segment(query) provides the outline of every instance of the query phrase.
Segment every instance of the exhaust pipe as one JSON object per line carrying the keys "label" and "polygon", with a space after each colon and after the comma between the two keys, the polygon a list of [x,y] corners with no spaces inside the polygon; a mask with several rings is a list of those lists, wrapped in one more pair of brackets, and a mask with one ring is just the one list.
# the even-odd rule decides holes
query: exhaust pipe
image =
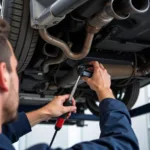
{"label": "exhaust pipe", "polygon": [[130,15],[132,13],[144,13],[148,11],[149,7],[149,0],[121,0],[123,1],[119,0],[115,0],[114,2],[114,6],[115,10],[117,10],[119,12],[125,13],[129,13],[130,11]]}
{"label": "exhaust pipe", "polygon": [[[63,20],[67,14],[68,14],[78,7],[82,5],[88,1],[90,0],[56,0],[52,5],[51,3],[53,2],[46,2],[47,8],[45,9],[40,13],[40,9],[42,9],[41,6],[45,5],[42,1],[36,0],[31,0],[32,2],[31,4],[33,8],[35,7],[39,8],[34,10],[30,9],[33,11],[31,14],[33,13],[36,19],[34,24],[36,24],[38,25],[40,29],[45,27],[48,28],[53,26],[57,24]],[[39,13],[39,15],[40,16],[36,16],[37,13]],[[34,27],[33,24],[32,26]]]}
{"label": "exhaust pipe", "polygon": [[51,10],[53,12],[54,16],[56,16],[61,17],[66,15],[67,14],[68,14],[75,9],[88,1],[90,0],[68,0],[70,1],[66,0],[58,0],[52,5]]}
{"label": "exhaust pipe", "polygon": [[[104,9],[95,15],[95,17],[88,21],[87,29],[87,33],[85,41],[82,49],[80,53],[76,53],[72,52],[68,45],[63,41],[57,38],[52,36],[48,33],[46,29],[40,29],[39,32],[41,36],[46,42],[55,46],[61,49],[66,56],[68,58],[74,60],[78,60],[82,59],[87,56],[91,48],[92,42],[95,34],[99,32],[101,29],[103,27],[110,23],[114,18],[121,20],[127,19],[130,15],[132,13],[142,13],[146,12],[149,8],[149,0],[109,0],[104,7]],[[58,6],[57,9],[58,11]]]}
{"label": "exhaust pipe", "polygon": [[62,52],[58,54],[58,57],[54,58],[50,58],[50,59],[45,61],[43,65],[43,71],[44,73],[48,73],[49,71],[49,66],[62,63],[62,62],[66,60],[66,57],[63,52]]}
{"label": "exhaust pipe", "polygon": [[[99,12],[95,17],[88,21],[87,34],[84,45],[80,53],[73,53],[66,43],[63,41],[54,37],[49,34],[48,33],[46,29],[43,29],[39,30],[41,37],[47,42],[61,49],[68,58],[74,60],[78,60],[82,59],[86,56],[87,56],[90,50],[94,35],[95,34],[99,32],[102,27],[110,23],[114,18],[119,19],[121,20],[126,19],[130,16],[130,13],[143,13],[147,11],[149,7],[149,0],[109,0],[111,1],[107,2],[103,10],[104,11]],[[58,6],[57,9],[58,11]]]}
{"label": "exhaust pipe", "polygon": [[59,50],[56,46],[54,50],[53,48],[50,52],[49,49],[51,49],[51,45],[47,43],[45,43],[43,47],[43,54],[49,57],[57,58],[56,57],[58,56]]}
{"label": "exhaust pipe", "polygon": [[68,59],[69,58],[75,60],[79,60],[85,57],[86,57],[90,50],[91,46],[94,36],[95,35],[91,33],[87,33],[86,39],[83,47],[82,52],[78,53],[73,53],[70,49],[68,45],[63,41],[50,35],[47,31],[46,29],[40,29],[39,32],[41,36],[47,43],[52,44],[52,45],[57,47],[61,49]]}

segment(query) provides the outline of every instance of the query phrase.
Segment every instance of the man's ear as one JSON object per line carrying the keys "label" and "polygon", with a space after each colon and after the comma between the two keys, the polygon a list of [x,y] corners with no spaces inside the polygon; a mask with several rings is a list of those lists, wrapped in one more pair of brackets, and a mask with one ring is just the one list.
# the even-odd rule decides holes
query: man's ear
{"label": "man's ear", "polygon": [[10,79],[9,75],[6,65],[7,64],[3,62],[1,63],[0,64],[0,87],[3,91],[8,92],[9,88],[9,85],[10,81],[9,83]]}

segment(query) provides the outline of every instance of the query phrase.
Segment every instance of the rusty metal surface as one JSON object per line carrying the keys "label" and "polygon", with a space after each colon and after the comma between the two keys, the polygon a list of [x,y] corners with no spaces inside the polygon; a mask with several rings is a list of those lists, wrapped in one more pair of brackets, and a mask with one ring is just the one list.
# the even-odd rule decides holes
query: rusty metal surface
{"label": "rusty metal surface", "polygon": [[63,62],[65,59],[66,61],[66,57],[62,51],[58,56],[59,57],[54,58],[50,58],[50,59],[44,62],[43,67],[43,71],[44,73],[48,73],[49,70],[49,66],[52,65],[59,64]]}
{"label": "rusty metal surface", "polygon": [[87,33],[83,48],[82,49],[80,53],[73,53],[67,44],[63,41],[57,38],[52,36],[48,33],[46,29],[42,29],[40,30],[39,31],[39,32],[41,36],[46,42],[55,46],[59,48],[63,51],[67,58],[69,58],[73,60],[79,60],[85,57],[89,53],[91,46],[94,36],[94,34],[88,33]]}

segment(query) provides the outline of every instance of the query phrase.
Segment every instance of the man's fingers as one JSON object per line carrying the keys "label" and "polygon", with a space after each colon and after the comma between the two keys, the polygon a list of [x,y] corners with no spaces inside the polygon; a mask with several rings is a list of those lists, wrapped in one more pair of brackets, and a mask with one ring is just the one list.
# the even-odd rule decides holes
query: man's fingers
{"label": "man's fingers", "polygon": [[75,113],[78,111],[76,110],[74,111],[72,112]]}
{"label": "man's fingers", "polygon": [[97,61],[93,61],[95,62],[91,62],[94,68],[94,69],[99,68],[99,62]]}
{"label": "man's fingers", "polygon": [[91,65],[94,65],[95,61],[92,61],[88,63]]}
{"label": "man's fingers", "polygon": [[70,95],[68,94],[66,95],[56,97],[60,100],[61,100],[62,104],[63,103],[67,100],[68,100]]}
{"label": "man's fingers", "polygon": [[102,64],[97,61],[93,61],[88,64],[94,65],[92,66],[97,69],[98,68],[100,67],[102,70],[105,70],[105,68]]}
{"label": "man's fingers", "polygon": [[77,108],[74,106],[70,106],[68,107],[64,107],[64,112],[63,113],[73,112],[76,111]]}
{"label": "man's fingers", "polygon": [[74,98],[72,100],[72,105],[75,106],[76,106],[76,102]]}
{"label": "man's fingers", "polygon": [[67,117],[67,119],[69,119],[71,115],[71,113],[69,113]]}
{"label": "man's fingers", "polygon": [[92,66],[94,61],[89,62],[90,66],[91,64]]}
{"label": "man's fingers", "polygon": [[102,70],[105,70],[104,66],[100,63],[99,65]]}
{"label": "man's fingers", "polygon": [[91,79],[87,77],[83,77],[82,79],[87,82],[91,81],[89,80]]}
{"label": "man's fingers", "polygon": [[99,63],[100,62],[97,61],[93,62],[94,74],[100,73],[99,72],[100,68]]}

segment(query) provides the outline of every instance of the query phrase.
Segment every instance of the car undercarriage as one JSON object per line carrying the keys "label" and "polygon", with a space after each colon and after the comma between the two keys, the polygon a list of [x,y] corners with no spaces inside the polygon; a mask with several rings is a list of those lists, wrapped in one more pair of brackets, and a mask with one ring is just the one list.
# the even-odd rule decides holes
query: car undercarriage
{"label": "car undercarriage", "polygon": [[[140,89],[150,83],[150,28],[150,19],[149,0],[60,0],[42,0],[44,1],[36,0],[1,0],[1,14],[9,23],[11,27],[11,31],[9,38],[19,63],[18,70],[20,81],[20,99],[21,103],[39,105],[48,102],[48,98],[53,97],[57,95],[68,94],[71,90],[77,77],[77,73],[76,69],[78,65],[88,63],[96,60],[103,64],[111,76],[112,82],[112,89],[115,97],[125,103],[130,110],[135,103],[138,97]],[[89,88],[85,82],[81,80],[81,81],[75,95],[75,99],[77,100],[78,113],[83,113],[88,108],[94,115],[99,115],[99,112],[96,94]]]}

